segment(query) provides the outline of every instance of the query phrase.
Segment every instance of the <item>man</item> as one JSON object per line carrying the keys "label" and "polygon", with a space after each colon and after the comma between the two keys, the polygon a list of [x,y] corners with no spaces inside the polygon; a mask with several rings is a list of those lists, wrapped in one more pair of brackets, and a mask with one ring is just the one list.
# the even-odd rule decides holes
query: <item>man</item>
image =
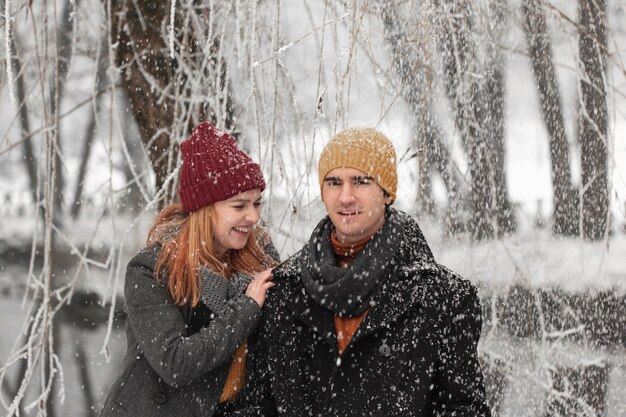
{"label": "man", "polygon": [[269,293],[264,313],[264,321],[251,351],[263,353],[251,357],[251,373],[248,389],[240,398],[247,406],[239,413],[246,415],[278,414],[292,417],[311,416],[336,417],[357,416],[489,416],[477,351],[481,325],[481,311],[475,287],[436,262],[417,223],[406,214],[391,207],[397,192],[396,156],[391,142],[375,129],[347,129],[337,134],[322,151],[318,165],[322,200],[329,215],[317,225],[304,248],[273,271],[275,286]]}

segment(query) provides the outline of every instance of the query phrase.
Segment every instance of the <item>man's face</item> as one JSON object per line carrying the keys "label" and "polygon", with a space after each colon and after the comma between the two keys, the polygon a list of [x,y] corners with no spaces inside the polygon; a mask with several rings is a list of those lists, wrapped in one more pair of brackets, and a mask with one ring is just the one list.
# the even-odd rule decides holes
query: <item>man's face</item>
{"label": "man's face", "polygon": [[370,177],[362,171],[348,167],[343,167],[330,170],[324,179],[322,189],[322,199],[330,218],[336,229],[335,236],[340,242],[353,243],[372,235],[383,225],[384,219],[385,204],[391,204],[391,197],[386,197],[382,188]]}

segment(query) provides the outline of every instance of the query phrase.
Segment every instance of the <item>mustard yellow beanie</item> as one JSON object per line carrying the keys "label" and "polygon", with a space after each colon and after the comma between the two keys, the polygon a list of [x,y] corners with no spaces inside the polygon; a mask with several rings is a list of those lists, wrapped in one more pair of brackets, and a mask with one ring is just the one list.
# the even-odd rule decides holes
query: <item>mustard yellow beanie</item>
{"label": "mustard yellow beanie", "polygon": [[350,128],[337,133],[329,142],[321,152],[318,167],[320,189],[322,188],[324,179],[331,170],[341,167],[350,167],[362,171],[373,178],[392,198],[392,202],[396,200],[397,182],[396,154],[392,142],[384,135],[373,128]]}

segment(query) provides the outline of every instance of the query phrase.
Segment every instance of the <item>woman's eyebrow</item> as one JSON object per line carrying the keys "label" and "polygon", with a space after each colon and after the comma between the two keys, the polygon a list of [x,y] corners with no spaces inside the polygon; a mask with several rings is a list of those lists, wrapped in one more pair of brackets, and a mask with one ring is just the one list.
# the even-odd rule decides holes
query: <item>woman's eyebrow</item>
{"label": "woman's eyebrow", "polygon": [[[235,199],[229,200],[229,202],[236,203],[248,203],[252,201],[252,199],[250,199],[241,197]],[[254,201],[256,202],[260,202],[262,199],[262,197],[259,197],[259,198]]]}

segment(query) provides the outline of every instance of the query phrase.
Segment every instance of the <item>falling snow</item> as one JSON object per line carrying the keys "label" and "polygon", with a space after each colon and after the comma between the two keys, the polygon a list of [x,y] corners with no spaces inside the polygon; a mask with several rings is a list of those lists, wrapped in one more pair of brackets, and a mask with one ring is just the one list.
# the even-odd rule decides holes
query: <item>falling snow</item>
{"label": "falling snow", "polygon": [[[154,3],[149,10],[162,16],[155,25],[148,13],[132,15],[145,1],[6,2],[1,18],[4,24],[4,64],[0,68],[0,378],[3,386],[0,407],[10,415],[51,415],[38,408],[51,398],[58,415],[80,415],[99,409],[119,369],[125,348],[123,287],[127,262],[142,248],[155,208],[175,197],[179,168],[178,144],[188,136],[190,126],[208,118],[237,137],[239,143],[262,167],[268,186],[264,194],[263,219],[283,260],[298,253],[325,212],[318,195],[317,156],[332,134],[345,127],[374,126],[392,139],[398,157],[399,191],[395,207],[417,218],[438,263],[420,262],[399,267],[399,276],[425,279],[410,291],[410,297],[440,311],[458,308],[464,297],[445,299],[446,286],[429,281],[436,270],[461,289],[477,287],[483,316],[479,355],[494,416],[626,416],[626,257],[626,131],[625,6],[618,0],[607,1],[606,72],[600,77],[607,96],[591,110],[581,105],[593,74],[584,70],[589,57],[579,52],[579,3],[565,0],[494,2],[290,1],[258,2],[252,0]],[[608,205],[603,215],[570,218],[577,233],[555,234],[555,177],[568,178],[577,192],[603,189],[589,178],[602,178],[603,172],[587,172],[582,163],[591,153],[580,135],[602,130],[602,103],[606,104],[606,133],[599,132],[607,148]],[[410,388],[392,371],[402,362],[417,375],[414,385],[429,390],[431,345],[422,354],[410,356],[423,322],[415,317],[415,326],[404,330],[408,343],[379,339],[371,347],[389,368],[384,393],[362,401],[371,411],[389,401],[402,414],[410,414]],[[542,103],[536,80],[548,66],[533,67],[528,42],[550,42],[557,101]],[[336,386],[319,384],[329,375],[287,374],[285,384],[321,385],[319,396],[330,400],[341,394]],[[304,355],[311,358],[332,334],[317,328]],[[552,153],[565,147],[568,172],[553,170]],[[423,254],[411,246],[414,229],[398,246],[407,257]],[[581,239],[588,220],[603,230],[598,239]],[[303,265],[292,261],[281,266],[286,276],[299,275]],[[340,373],[351,363],[348,358],[332,357],[331,368]],[[547,30],[543,32],[536,12],[530,32],[525,13],[542,11]],[[578,214],[585,201],[570,194],[571,211]],[[353,370],[355,385],[368,378],[367,369]],[[561,142],[550,142],[553,126],[559,131]],[[54,382],[55,395],[45,390],[45,382]],[[45,352],[50,368],[34,352]],[[155,34],[153,39],[137,39],[140,33]],[[454,361],[454,355],[441,355],[440,361]],[[463,324],[467,317],[461,312],[454,318]],[[28,364],[18,381],[20,363]],[[128,21],[115,20],[129,12]],[[305,332],[298,326],[293,338]]]}

